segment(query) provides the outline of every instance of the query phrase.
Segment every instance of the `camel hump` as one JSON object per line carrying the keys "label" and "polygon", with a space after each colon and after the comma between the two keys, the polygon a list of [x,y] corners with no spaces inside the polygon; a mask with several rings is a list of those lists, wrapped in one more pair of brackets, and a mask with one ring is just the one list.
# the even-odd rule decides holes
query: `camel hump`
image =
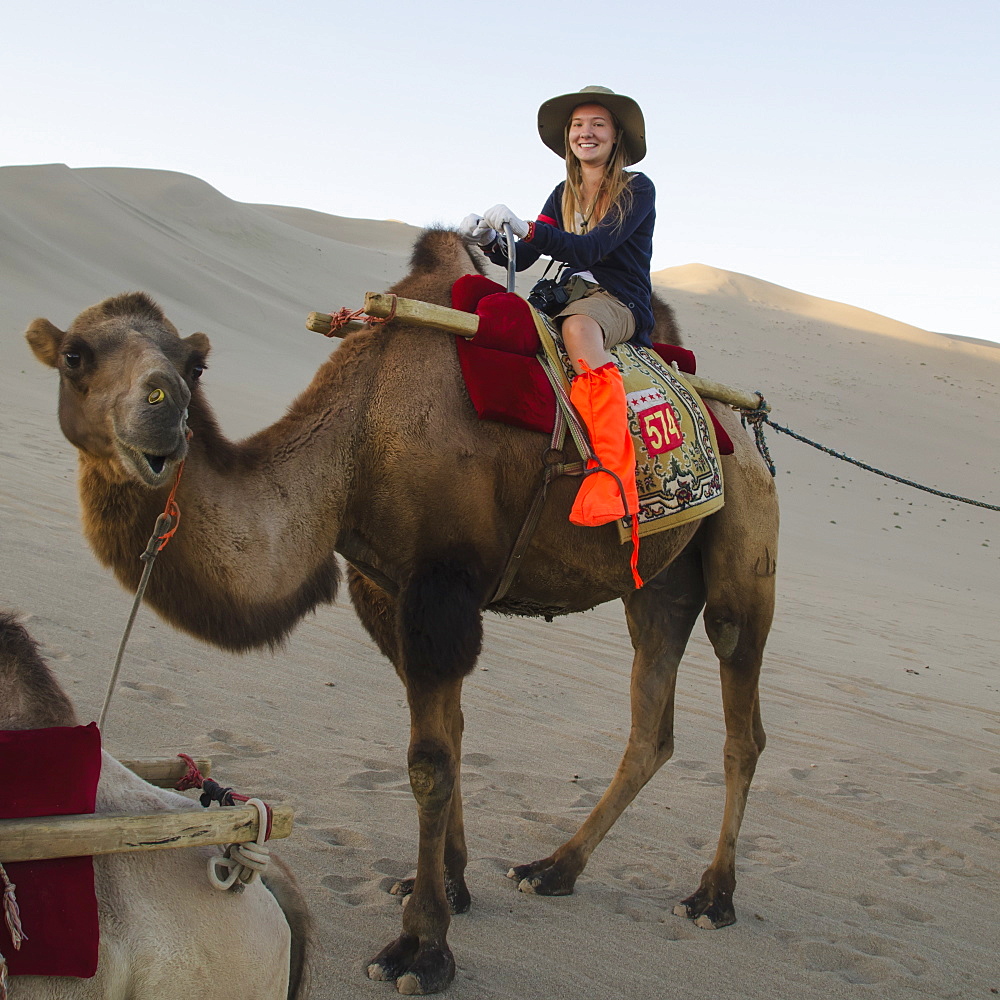
{"label": "camel hump", "polygon": [[0,729],[25,729],[76,724],[76,714],[71,702],[60,687],[39,652],[37,644],[14,613],[0,610],[0,686],[8,695],[0,705]]}
{"label": "camel hump", "polygon": [[442,227],[431,227],[423,231],[414,243],[410,261],[411,275],[457,271],[459,276],[472,270],[480,274],[484,273],[482,265],[473,257],[465,241],[458,232]]}

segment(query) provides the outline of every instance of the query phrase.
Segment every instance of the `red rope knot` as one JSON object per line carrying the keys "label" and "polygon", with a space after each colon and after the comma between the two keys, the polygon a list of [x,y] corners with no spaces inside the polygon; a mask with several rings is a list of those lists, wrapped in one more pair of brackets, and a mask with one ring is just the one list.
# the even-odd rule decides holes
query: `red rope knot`
{"label": "red rope knot", "polygon": [[351,322],[360,321],[372,326],[382,325],[391,321],[396,315],[398,298],[395,294],[391,294],[392,302],[389,315],[384,318],[375,317],[366,314],[363,308],[353,310],[343,307],[335,313],[330,314],[330,330],[323,335],[332,338],[336,336],[338,331]]}
{"label": "red rope knot", "polygon": [[[233,791],[230,787],[223,786],[211,778],[207,778],[202,774],[191,756],[181,752],[177,756],[187,764],[186,772],[174,787],[178,791],[184,791],[195,788],[204,791],[199,800],[202,806],[208,808],[213,801],[217,801],[222,806],[231,806],[249,801],[250,797]],[[264,803],[267,816],[266,830],[263,837],[265,841],[270,838],[273,821],[273,811],[269,803]]]}
{"label": "red rope knot", "polygon": [[330,331],[324,334],[326,337],[334,337],[338,331],[349,323],[354,321],[361,320],[365,316],[363,308],[351,311],[346,307],[342,307],[339,311],[330,315]]}

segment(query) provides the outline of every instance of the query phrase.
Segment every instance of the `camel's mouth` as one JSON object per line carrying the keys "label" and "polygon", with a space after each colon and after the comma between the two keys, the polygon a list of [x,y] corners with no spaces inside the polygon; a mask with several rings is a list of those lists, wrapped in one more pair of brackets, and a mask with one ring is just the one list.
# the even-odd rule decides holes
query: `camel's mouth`
{"label": "camel's mouth", "polygon": [[162,473],[167,461],[167,456],[152,455],[147,453],[142,453],[143,457],[154,474],[158,476]]}
{"label": "camel's mouth", "polygon": [[119,455],[125,465],[147,486],[155,488],[165,485],[185,456],[187,449],[187,442],[183,438],[179,447],[169,454],[159,454],[143,451],[127,444],[119,439],[117,442]]}

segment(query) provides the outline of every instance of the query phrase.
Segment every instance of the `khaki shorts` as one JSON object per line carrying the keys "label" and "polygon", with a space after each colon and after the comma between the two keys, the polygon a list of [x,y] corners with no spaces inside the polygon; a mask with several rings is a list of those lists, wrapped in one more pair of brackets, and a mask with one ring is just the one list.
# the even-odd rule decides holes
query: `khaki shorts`
{"label": "khaki shorts", "polygon": [[553,318],[560,320],[571,315],[585,315],[595,320],[600,326],[603,332],[605,349],[609,350],[614,347],[631,339],[635,331],[635,321],[631,310],[615,297],[599,286],[594,286],[585,295],[571,302]]}

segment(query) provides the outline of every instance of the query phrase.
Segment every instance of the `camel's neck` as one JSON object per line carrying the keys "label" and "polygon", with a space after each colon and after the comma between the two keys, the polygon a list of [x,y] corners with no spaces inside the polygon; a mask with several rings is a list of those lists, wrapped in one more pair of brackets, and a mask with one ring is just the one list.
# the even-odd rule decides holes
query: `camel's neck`
{"label": "camel's neck", "polygon": [[[280,642],[307,611],[334,598],[338,576],[334,549],[346,503],[350,471],[350,422],[342,419],[344,407],[327,401],[339,398],[324,365],[311,386],[276,424],[240,443],[226,441],[205,402],[193,398],[189,420],[193,435],[176,496],[181,513],[178,531],[156,559],[145,599],[171,623],[213,644],[236,650]],[[137,587],[143,566],[139,560],[165,502],[167,490],[153,492],[113,475],[107,464],[81,456],[80,487],[86,535],[101,561],[113,568],[119,580],[129,589]]]}

